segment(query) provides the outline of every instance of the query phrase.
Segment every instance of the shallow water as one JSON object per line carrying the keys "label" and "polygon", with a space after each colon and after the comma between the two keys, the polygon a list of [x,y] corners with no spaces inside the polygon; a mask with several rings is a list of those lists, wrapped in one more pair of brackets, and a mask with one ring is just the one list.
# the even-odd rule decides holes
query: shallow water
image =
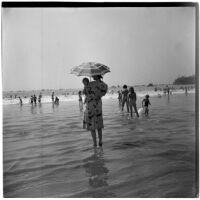
{"label": "shallow water", "polygon": [[[18,105],[5,105],[3,108],[3,152],[4,184],[4,197],[117,197],[128,197],[132,198],[137,197],[175,197],[195,197],[196,194],[195,187],[195,116],[194,93],[187,96],[183,94],[179,94],[171,96],[159,98],[155,97],[150,99],[151,104],[149,117],[142,116],[138,119],[128,119],[126,112],[121,112],[118,105],[117,99],[107,99],[103,101],[104,123],[105,127],[103,131],[103,147],[96,148],[92,147],[92,140],[89,132],[82,129],[82,115],[78,108],[78,102],[61,102],[59,106],[52,106],[52,103],[33,106],[28,104],[21,107]],[[141,99],[138,99],[138,107],[141,107]]]}

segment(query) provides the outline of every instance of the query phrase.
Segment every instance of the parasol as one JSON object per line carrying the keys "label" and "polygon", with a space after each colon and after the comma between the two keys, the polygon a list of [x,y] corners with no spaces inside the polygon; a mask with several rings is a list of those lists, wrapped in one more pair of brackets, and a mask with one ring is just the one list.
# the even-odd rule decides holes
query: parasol
{"label": "parasol", "polygon": [[106,65],[94,62],[85,62],[78,66],[73,67],[70,72],[72,74],[74,74],[78,76],[87,76],[91,77],[97,75],[103,75],[109,72],[110,72],[109,66],[108,68]]}

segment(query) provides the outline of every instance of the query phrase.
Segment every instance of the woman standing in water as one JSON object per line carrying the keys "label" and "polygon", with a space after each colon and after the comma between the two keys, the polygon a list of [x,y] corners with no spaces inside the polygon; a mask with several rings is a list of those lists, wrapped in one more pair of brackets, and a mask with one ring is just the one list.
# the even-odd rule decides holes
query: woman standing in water
{"label": "woman standing in water", "polygon": [[103,122],[102,109],[102,102],[101,98],[106,94],[108,86],[101,80],[102,78],[102,76],[101,75],[97,75],[92,77],[94,80],[89,83],[87,87],[89,87],[89,92],[85,94],[87,98],[87,129],[91,131],[91,133],[93,141],[94,146],[97,146],[96,135],[96,130],[98,131],[99,145],[100,146],[102,146],[102,128],[104,128]]}
{"label": "woman standing in water", "polygon": [[139,116],[136,103],[137,99],[136,94],[133,87],[130,87],[129,89],[128,100],[130,108],[131,116],[132,119],[133,115],[133,107],[135,112],[137,116],[138,118]]}

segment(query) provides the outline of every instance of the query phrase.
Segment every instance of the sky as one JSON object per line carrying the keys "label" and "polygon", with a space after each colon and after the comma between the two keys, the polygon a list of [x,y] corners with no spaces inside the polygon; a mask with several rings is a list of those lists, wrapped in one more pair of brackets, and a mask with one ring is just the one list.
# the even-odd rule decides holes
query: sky
{"label": "sky", "polygon": [[81,81],[83,77],[78,77],[74,75],[70,74],[70,69],[84,62],[98,62],[106,65],[110,68],[111,72],[104,75],[104,80],[109,86],[116,85],[139,85],[151,83],[158,84],[171,84],[178,76],[189,76],[195,74],[195,7],[128,7],[126,8],[2,8],[2,87],[3,91],[29,90],[44,89],[57,89],[82,88],[83,86]]}

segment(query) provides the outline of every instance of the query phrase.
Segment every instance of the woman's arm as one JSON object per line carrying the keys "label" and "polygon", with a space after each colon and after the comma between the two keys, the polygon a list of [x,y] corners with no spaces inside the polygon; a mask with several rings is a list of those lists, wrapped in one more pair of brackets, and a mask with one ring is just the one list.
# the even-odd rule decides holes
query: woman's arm
{"label": "woman's arm", "polygon": [[84,86],[83,93],[85,96],[86,94],[86,88]]}
{"label": "woman's arm", "polygon": [[106,84],[102,81],[100,84],[100,94],[101,98],[103,95],[104,97],[107,92],[108,88],[107,84]]}

